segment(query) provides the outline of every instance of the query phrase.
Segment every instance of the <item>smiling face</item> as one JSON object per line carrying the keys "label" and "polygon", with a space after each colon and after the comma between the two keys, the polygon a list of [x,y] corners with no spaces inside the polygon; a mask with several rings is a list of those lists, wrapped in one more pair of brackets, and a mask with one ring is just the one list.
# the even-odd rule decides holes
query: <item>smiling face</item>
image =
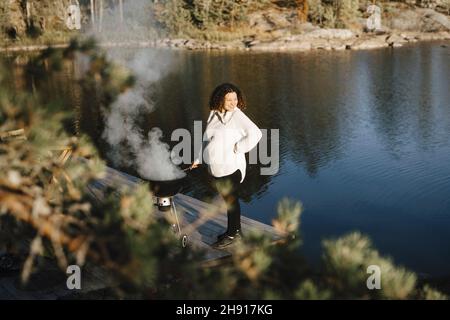
{"label": "smiling face", "polygon": [[236,93],[234,92],[229,92],[231,93],[227,93],[224,98],[224,102],[222,112],[227,111],[233,111],[236,106],[237,106],[238,102],[238,98]]}

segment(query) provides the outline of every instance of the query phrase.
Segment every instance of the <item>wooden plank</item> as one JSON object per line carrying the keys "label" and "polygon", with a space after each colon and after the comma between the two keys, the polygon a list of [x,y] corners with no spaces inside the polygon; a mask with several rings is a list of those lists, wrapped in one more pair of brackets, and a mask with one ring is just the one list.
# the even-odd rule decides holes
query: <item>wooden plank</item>
{"label": "wooden plank", "polygon": [[[221,233],[225,231],[227,227],[227,219],[224,215],[219,215],[213,217],[204,224],[204,227],[210,230],[208,234],[212,234],[216,236]],[[256,225],[250,224],[243,221],[241,222],[243,234],[256,231],[260,231],[270,234],[273,240],[278,240],[283,237],[275,231],[270,229],[265,231],[266,228],[262,228]],[[184,209],[192,214],[195,214],[188,208],[184,207]],[[180,204],[177,205],[180,206]]]}
{"label": "wooden plank", "polygon": [[2,282],[4,281],[0,281],[0,300],[12,300],[17,299],[16,295],[12,294],[14,293],[9,292],[9,290],[2,285]]}
{"label": "wooden plank", "polygon": [[[174,198],[175,202],[180,204],[183,206],[189,205],[193,210],[197,210],[199,211],[204,210],[208,210],[212,211],[217,210],[217,206],[202,201],[188,196],[183,194],[177,194]],[[108,176],[113,177],[110,181],[114,181],[115,180],[122,183],[126,183],[132,186],[142,180],[138,178],[111,168],[107,167]],[[251,219],[247,217],[243,216],[242,218],[242,222],[257,227],[262,228],[270,232],[278,233],[273,227],[255,220]]]}
{"label": "wooden plank", "polygon": [[122,185],[120,184],[125,184],[130,186],[134,186],[139,182],[137,181],[133,181],[123,176],[115,174],[111,172],[108,172],[105,178],[102,179],[113,185],[115,184]]}
{"label": "wooden plank", "polygon": [[[212,211],[219,209],[213,205],[209,204],[188,196],[181,194],[176,194],[175,199],[176,203],[189,210],[201,212],[203,210],[208,210]],[[255,220],[249,218],[243,215],[241,218],[241,223],[244,230],[246,229],[250,230],[261,229],[266,232],[269,233],[278,238],[281,238],[282,236],[276,229],[271,226],[267,225]],[[225,213],[221,214],[215,215],[213,219],[217,224],[226,226],[227,217]]]}
{"label": "wooden plank", "polygon": [[[183,215],[182,217],[183,211],[178,210],[179,212],[179,219],[181,232],[180,236],[187,235],[189,239],[191,244],[197,242],[203,242],[207,244],[211,244],[215,242],[214,241],[213,235],[203,234],[205,233],[200,233],[198,229],[196,228],[193,229],[191,226],[194,221],[190,219],[186,219],[187,215]],[[169,212],[162,212],[156,209],[154,213],[159,217],[163,217]]]}
{"label": "wooden plank", "polygon": [[[203,231],[207,234],[216,234],[222,232],[224,232],[226,228],[226,223],[223,223],[217,222],[213,220],[208,220],[203,223],[203,224],[199,226],[199,230]],[[181,206],[183,205],[177,204],[177,208],[181,207],[181,208],[187,216],[193,217],[192,218],[192,219],[199,220],[198,214],[199,213],[190,211],[190,208],[185,207]]]}
{"label": "wooden plank", "polygon": [[[132,187],[141,180],[137,178],[109,167],[107,167],[107,177],[99,180],[98,182],[104,186],[114,187],[120,185],[126,184]],[[201,212],[205,210],[211,212],[218,210],[217,206],[196,199],[182,194],[177,194],[174,198],[177,205],[181,205],[187,211],[195,214],[196,211]],[[281,238],[282,236],[273,227],[247,217],[243,215],[241,218],[241,222],[244,228],[249,230],[260,229],[271,234],[276,238]],[[219,232],[223,230],[221,226],[226,225],[226,218],[225,213],[222,215],[218,215],[213,219],[217,223],[209,226]]]}
{"label": "wooden plank", "polygon": [[[198,227],[205,231],[205,233],[213,234],[225,231],[227,224],[226,220],[215,220],[214,221],[212,217],[207,220],[201,225]],[[191,221],[196,221],[200,219],[200,215],[202,214],[197,211],[195,211],[190,207],[186,206],[183,204],[178,203],[176,204],[177,208],[178,208],[182,209],[186,216],[191,217],[189,218],[193,220]]]}
{"label": "wooden plank", "polygon": [[[179,219],[181,230],[181,236],[185,234],[188,236],[188,246],[205,252],[203,260],[198,262],[202,266],[212,266],[231,257],[232,248],[221,250],[215,249],[210,246],[217,240],[217,235],[225,231],[227,226],[227,219],[226,210],[214,204],[205,202],[183,194],[178,194],[174,197],[174,201]],[[0,299],[55,299],[64,297],[78,292],[73,292],[64,287],[59,286],[43,291],[23,291],[15,287],[12,278],[2,278],[0,282]],[[134,188],[141,180],[138,178],[108,167],[104,178],[93,181],[87,186],[87,190],[96,201],[104,201],[105,196],[104,192],[108,187],[116,189],[124,185]],[[109,279],[108,275],[98,268],[87,268],[83,270],[82,294],[112,286],[115,285]],[[282,235],[278,232],[273,227],[247,217],[241,216],[241,222],[244,234],[256,230],[270,234],[275,241],[282,239]],[[165,217],[172,212],[162,212],[157,209],[153,212],[159,217]],[[121,194],[115,190],[116,195]]]}
{"label": "wooden plank", "polygon": [[[41,289],[31,282],[24,288],[17,287],[20,275],[17,274],[9,277],[4,277],[0,279],[0,299],[16,300],[21,299],[25,299],[54,300],[67,297],[76,294],[86,294],[90,292],[95,291],[114,286],[115,285],[109,276],[105,272],[99,271],[99,268],[82,268],[82,275],[81,290],[69,290],[66,286],[65,276],[62,280],[47,288]],[[54,282],[53,273],[48,271],[55,271],[54,267],[48,265],[44,270],[34,275],[41,277],[40,282],[49,283]]]}
{"label": "wooden plank", "polygon": [[[217,235],[224,232],[227,226],[227,220],[226,209],[215,204],[205,202],[183,194],[177,194],[173,199],[177,210],[180,223],[181,231],[180,240],[182,235],[187,234],[191,246],[206,249],[208,257],[225,257],[230,255],[224,251],[214,249],[210,247],[217,239]],[[132,188],[142,181],[141,179],[109,167],[107,167],[105,177],[97,180],[90,184],[88,189],[99,202],[104,199],[104,190],[109,187],[117,189],[124,185],[126,185]],[[271,226],[270,226],[242,215],[241,222],[244,234],[255,230],[267,233],[276,241],[284,237]],[[163,217],[171,212],[162,212],[155,209],[156,216]]]}
{"label": "wooden plank", "polygon": [[106,167],[107,177],[109,177],[112,179],[123,182],[124,183],[128,183],[135,184],[144,181],[136,177],[128,174],[124,172],[119,171],[110,167]]}
{"label": "wooden plank", "polygon": [[13,296],[15,300],[32,300],[36,299],[36,296],[35,296],[29,292],[21,290],[14,285],[15,279],[15,277],[10,277],[2,279],[1,283],[2,287],[8,294]]}

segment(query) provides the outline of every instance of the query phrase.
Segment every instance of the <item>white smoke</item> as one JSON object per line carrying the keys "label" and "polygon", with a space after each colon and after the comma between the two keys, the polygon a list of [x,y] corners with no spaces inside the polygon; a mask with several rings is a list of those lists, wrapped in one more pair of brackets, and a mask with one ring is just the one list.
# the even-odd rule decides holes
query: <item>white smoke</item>
{"label": "white smoke", "polygon": [[[137,172],[143,177],[150,180],[171,180],[184,177],[185,173],[172,163],[169,146],[161,141],[162,131],[158,128],[153,128],[146,137],[136,123],[139,117],[154,111],[155,105],[152,99],[152,85],[158,81],[171,70],[174,64],[169,55],[150,49],[142,49],[132,52],[130,50],[108,49],[107,54],[109,59],[130,69],[135,77],[135,84],[133,88],[121,94],[112,106],[109,113],[105,115],[105,128],[102,135],[111,147],[108,156],[115,166],[134,166]],[[145,37],[145,27],[149,22],[149,2],[142,0],[124,1],[124,23],[119,23],[119,7],[105,8],[101,29],[96,20],[96,27],[89,31],[89,35],[94,36],[100,43],[110,39],[117,39],[117,35],[126,40],[141,39]],[[128,146],[128,150],[124,151],[122,146]]]}
{"label": "white smoke", "polygon": [[[172,180],[184,177],[185,173],[172,163],[169,146],[161,141],[162,135],[161,129],[155,127],[151,130],[146,138],[142,131],[135,123],[138,118],[153,111],[155,107],[151,98],[152,84],[161,79],[170,69],[169,58],[165,55],[160,55],[150,50],[141,50],[132,57],[125,59],[116,53],[108,55],[116,62],[123,64],[132,71],[136,79],[134,87],[120,95],[111,107],[111,111],[105,116],[105,129],[102,135],[113,149],[109,156],[111,161],[116,165],[134,166],[141,177],[151,180]],[[124,144],[129,147],[130,154],[122,153],[114,150]]]}
{"label": "white smoke", "polygon": [[143,177],[152,180],[171,180],[175,178],[181,178],[185,176],[185,173],[179,169],[174,165],[168,166],[167,163],[172,163],[171,160],[169,146],[166,144],[161,142],[162,132],[159,128],[153,128],[148,134],[148,143],[142,145],[142,147],[138,153],[136,153],[136,157],[138,169],[138,173]]}
{"label": "white smoke", "polygon": [[158,36],[155,30],[156,25],[152,19],[152,12],[156,5],[156,1],[142,0],[129,0],[122,1],[123,7],[120,11],[120,1],[94,1],[94,21],[92,24],[92,11],[86,12],[88,24],[85,25],[86,34],[94,37],[103,43],[112,42],[116,43],[120,42],[124,43],[132,41],[147,41],[151,38],[154,39]]}

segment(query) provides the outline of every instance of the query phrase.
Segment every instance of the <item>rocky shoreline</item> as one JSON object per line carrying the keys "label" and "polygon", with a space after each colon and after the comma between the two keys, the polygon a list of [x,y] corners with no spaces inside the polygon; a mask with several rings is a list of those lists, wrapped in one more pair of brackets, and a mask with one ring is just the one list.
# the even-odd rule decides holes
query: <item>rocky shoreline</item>
{"label": "rocky shoreline", "polygon": [[321,29],[310,33],[281,37],[275,40],[263,41],[256,39],[246,39],[238,41],[218,43],[188,39],[163,39],[148,44],[148,46],[164,48],[165,47],[192,50],[235,50],[258,51],[295,51],[330,50],[362,50],[393,47],[400,47],[406,44],[422,41],[443,40],[450,40],[450,32],[423,33],[419,32],[402,32],[358,35],[349,30],[343,29]]}
{"label": "rocky shoreline", "polygon": [[[229,41],[211,41],[199,39],[211,39],[210,30],[189,38],[165,38],[142,40],[128,40],[131,37],[123,37],[127,40],[99,40],[100,47],[127,47],[132,48],[147,47],[192,50],[230,50],[253,51],[297,51],[301,52],[319,50],[365,50],[390,47],[400,47],[407,44],[421,41],[442,40],[450,40],[450,17],[448,11],[437,10],[437,6],[441,1],[435,1],[435,8],[418,7],[404,3],[384,3],[380,29],[375,32],[364,32],[366,20],[363,16],[353,19],[353,24],[349,24],[349,29],[322,28],[311,23],[299,23],[296,9],[274,7],[249,14],[247,23],[241,28],[231,31],[224,32],[221,36],[213,35],[217,38],[236,39]],[[68,47],[68,43],[59,43],[56,38],[50,45],[0,44],[0,52],[40,51],[49,47],[62,48]],[[98,33],[100,37],[105,37],[103,33]],[[361,8],[362,13],[367,9]],[[78,34],[83,37],[83,32]]]}
{"label": "rocky shoreline", "polygon": [[[368,33],[363,31],[364,19],[360,21],[357,27],[353,29],[343,29],[321,28],[310,23],[303,23],[299,24],[292,20],[293,13],[289,10],[285,11],[274,10],[263,13],[256,13],[250,17],[249,30],[241,36],[235,35],[236,40],[230,41],[213,41],[185,38],[166,38],[149,40],[105,41],[99,41],[100,47],[128,47],[132,48],[147,47],[194,50],[230,50],[253,51],[297,51],[301,52],[319,50],[363,50],[392,47],[400,47],[406,44],[422,41],[441,40],[450,40],[450,16],[428,9],[414,9],[402,10],[395,8],[396,16],[385,20],[381,30]],[[47,48],[51,45],[21,45],[0,46],[0,52],[39,51]],[[69,43],[51,44],[55,48],[66,48]]]}
{"label": "rocky shoreline", "polygon": [[[446,40],[450,40],[450,32],[445,31],[428,33],[418,32],[383,32],[372,34],[358,34],[346,29],[319,29],[308,33],[281,37],[273,40],[261,40],[249,37],[244,39],[226,42],[214,42],[191,39],[168,39],[170,38],[146,41],[108,42],[103,42],[99,43],[100,47],[110,48],[114,47],[135,48],[163,48],[193,50],[225,50],[256,51],[272,51],[276,52],[283,51],[301,52],[319,50],[364,50],[393,47],[400,47],[406,44],[415,43],[421,41]],[[12,52],[35,51],[45,50],[50,47],[61,49],[68,47],[68,43],[63,44],[16,46],[0,48],[0,52]]]}

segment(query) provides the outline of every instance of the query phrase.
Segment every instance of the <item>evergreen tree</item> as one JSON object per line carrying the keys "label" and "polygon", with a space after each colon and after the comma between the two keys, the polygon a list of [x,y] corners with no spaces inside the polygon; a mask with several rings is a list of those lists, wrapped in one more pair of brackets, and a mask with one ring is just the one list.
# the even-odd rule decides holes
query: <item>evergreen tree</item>
{"label": "evergreen tree", "polygon": [[[426,286],[418,285],[416,275],[394,265],[391,260],[380,256],[367,238],[357,233],[324,242],[324,256],[322,270],[312,270],[298,251],[302,241],[299,229],[302,208],[300,202],[284,199],[279,203],[277,217],[273,222],[274,227],[286,237],[282,243],[273,245],[271,237],[257,231],[248,234],[234,246],[232,258],[227,264],[214,268],[199,268],[198,264],[203,252],[190,248],[181,248],[170,227],[170,222],[150,214],[153,208],[148,185],[143,184],[133,189],[110,190],[102,203],[95,203],[88,195],[86,187],[91,180],[103,176],[104,166],[92,143],[84,136],[74,137],[66,133],[62,124],[67,115],[57,111],[52,103],[45,103],[38,95],[22,92],[13,94],[7,83],[11,80],[4,68],[0,73],[0,171],[5,174],[0,175],[0,243],[10,252],[26,251],[27,255],[22,272],[22,278],[25,282],[36,268],[35,261],[41,256],[53,257],[64,274],[67,264],[93,264],[111,272],[115,279],[117,297],[199,299],[214,298],[263,299],[328,299],[332,298],[369,299],[445,299],[444,295]],[[88,56],[90,63],[81,80],[84,88],[95,88],[103,108],[108,109],[120,93],[129,89],[133,84],[133,77],[128,71],[109,62],[105,55],[95,47],[94,42],[79,43],[75,41],[64,51],[48,50],[29,62],[27,69],[36,78],[41,79],[56,71],[77,52]],[[369,290],[367,286],[367,268],[371,265],[379,266],[382,278],[380,290]],[[71,160],[61,161],[59,145],[71,151]]]}

